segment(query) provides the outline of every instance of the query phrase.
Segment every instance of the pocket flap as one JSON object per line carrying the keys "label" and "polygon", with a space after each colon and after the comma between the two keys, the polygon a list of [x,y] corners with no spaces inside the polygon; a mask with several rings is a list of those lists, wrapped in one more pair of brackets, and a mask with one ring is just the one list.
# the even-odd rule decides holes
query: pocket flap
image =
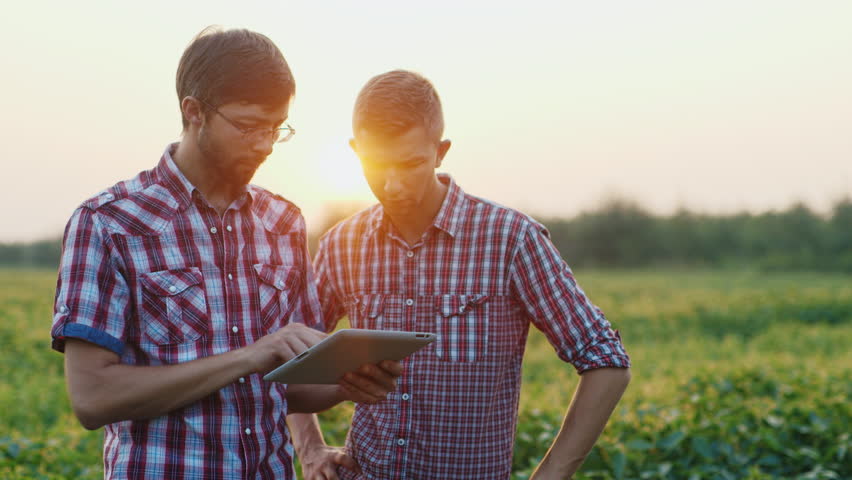
{"label": "pocket flap", "polygon": [[192,267],[184,269],[167,270],[161,271],[144,273],[140,275],[142,287],[158,296],[171,296],[180,294],[188,288],[202,283],[202,275],[200,269],[196,267]]}
{"label": "pocket flap", "polygon": [[289,291],[295,289],[301,281],[301,277],[300,270],[294,266],[289,266],[262,264],[255,264],[254,268],[260,280],[266,284],[273,287],[278,290],[283,291]]}
{"label": "pocket flap", "polygon": [[477,307],[487,301],[489,295],[481,294],[474,294],[470,295],[442,295],[439,299],[438,309],[443,317],[448,317],[465,313],[472,309]]}

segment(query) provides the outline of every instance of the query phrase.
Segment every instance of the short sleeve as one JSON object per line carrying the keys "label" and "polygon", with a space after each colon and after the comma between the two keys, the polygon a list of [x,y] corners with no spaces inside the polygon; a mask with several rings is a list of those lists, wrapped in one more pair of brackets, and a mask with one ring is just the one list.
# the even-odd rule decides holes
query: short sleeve
{"label": "short sleeve", "polygon": [[607,367],[630,367],[630,361],[617,332],[613,330],[602,312],[588,298],[576,282],[572,272],[548,237],[546,230],[539,226],[530,226],[524,232],[510,265],[510,278],[512,291],[536,327],[544,333],[561,359],[572,364],[580,373],[592,369]]}
{"label": "short sleeve", "polygon": [[64,352],[66,338],[82,339],[110,350],[120,356],[123,352],[127,335],[127,321],[131,314],[130,293],[128,285],[111,256],[111,248],[97,226],[95,211],[81,206],[73,214],[66,227],[63,242],[54,307],[53,325],[51,330],[52,346],[57,351]]}
{"label": "short sleeve", "polygon": [[298,240],[293,247],[299,249],[298,256],[303,267],[304,276],[299,283],[304,286],[297,295],[290,318],[290,322],[300,323],[317,330],[322,331],[323,325],[319,300],[315,283],[315,277],[307,246],[306,229],[303,217],[299,215],[295,223],[294,227]]}
{"label": "short sleeve", "polygon": [[331,254],[329,247],[328,237],[323,237],[320,241],[317,255],[314,263],[315,265],[317,277],[317,287],[325,325],[325,329],[328,333],[333,330],[344,313],[344,307],[339,297],[334,288],[332,273],[330,266]]}

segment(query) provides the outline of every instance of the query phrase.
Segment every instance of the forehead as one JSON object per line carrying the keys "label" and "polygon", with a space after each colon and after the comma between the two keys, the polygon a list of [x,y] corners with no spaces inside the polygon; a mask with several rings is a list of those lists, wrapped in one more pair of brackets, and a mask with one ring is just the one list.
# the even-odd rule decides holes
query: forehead
{"label": "forehead", "polygon": [[272,106],[246,102],[229,102],[218,107],[219,111],[232,118],[248,120],[252,120],[269,123],[280,123],[287,119],[289,111],[289,102],[276,106]]}
{"label": "forehead", "polygon": [[355,132],[355,141],[358,154],[369,158],[373,161],[387,162],[402,161],[419,156],[429,156],[436,151],[438,142],[421,125],[410,129],[401,134],[393,134],[389,135],[362,128]]}

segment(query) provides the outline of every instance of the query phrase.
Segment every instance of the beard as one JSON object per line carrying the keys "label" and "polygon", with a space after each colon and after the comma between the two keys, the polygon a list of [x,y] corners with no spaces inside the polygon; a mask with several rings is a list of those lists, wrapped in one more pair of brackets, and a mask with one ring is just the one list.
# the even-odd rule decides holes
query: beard
{"label": "beard", "polygon": [[217,142],[213,135],[208,134],[208,130],[203,126],[198,135],[198,148],[205,160],[205,166],[217,180],[220,183],[235,188],[242,188],[248,184],[261,164],[266,160],[262,158],[248,156],[236,158],[224,145]]}

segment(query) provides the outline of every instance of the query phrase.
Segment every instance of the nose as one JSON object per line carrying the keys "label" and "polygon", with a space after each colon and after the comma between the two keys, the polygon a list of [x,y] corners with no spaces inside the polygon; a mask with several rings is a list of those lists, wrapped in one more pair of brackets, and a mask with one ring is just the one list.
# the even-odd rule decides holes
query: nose
{"label": "nose", "polygon": [[403,189],[403,184],[401,176],[395,171],[396,170],[392,168],[387,171],[385,176],[384,187],[384,191],[388,196],[393,197],[399,194]]}
{"label": "nose", "polygon": [[271,136],[267,135],[259,136],[261,138],[253,138],[251,143],[253,151],[263,155],[264,158],[268,156],[272,153],[274,143]]}

